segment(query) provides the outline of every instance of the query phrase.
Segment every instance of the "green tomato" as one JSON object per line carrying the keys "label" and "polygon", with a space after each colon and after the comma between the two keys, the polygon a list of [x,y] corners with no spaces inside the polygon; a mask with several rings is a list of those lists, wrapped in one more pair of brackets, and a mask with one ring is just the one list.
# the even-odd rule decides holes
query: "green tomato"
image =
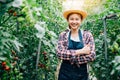
{"label": "green tomato", "polygon": [[20,76],[24,74],[23,73],[19,73]]}
{"label": "green tomato", "polygon": [[20,22],[24,21],[26,19],[22,17],[19,17],[16,19]]}
{"label": "green tomato", "polygon": [[19,64],[19,67],[22,67],[22,64]]}
{"label": "green tomato", "polygon": [[119,46],[117,42],[115,42],[114,41],[113,45],[112,49],[113,47],[113,52],[117,52],[119,50]]}
{"label": "green tomato", "polygon": [[19,75],[18,78],[18,79],[23,80],[23,77]]}
{"label": "green tomato", "polygon": [[16,74],[19,73],[18,69],[16,67],[14,70]]}

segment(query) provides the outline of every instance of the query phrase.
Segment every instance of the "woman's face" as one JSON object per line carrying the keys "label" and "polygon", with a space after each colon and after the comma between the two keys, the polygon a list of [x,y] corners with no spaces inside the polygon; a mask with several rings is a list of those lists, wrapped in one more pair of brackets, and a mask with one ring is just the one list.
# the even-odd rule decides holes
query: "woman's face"
{"label": "woman's face", "polygon": [[70,14],[67,21],[68,21],[68,23],[70,27],[70,29],[74,29],[72,30],[78,29],[81,23],[81,16],[78,14],[77,14],[73,13],[75,14]]}

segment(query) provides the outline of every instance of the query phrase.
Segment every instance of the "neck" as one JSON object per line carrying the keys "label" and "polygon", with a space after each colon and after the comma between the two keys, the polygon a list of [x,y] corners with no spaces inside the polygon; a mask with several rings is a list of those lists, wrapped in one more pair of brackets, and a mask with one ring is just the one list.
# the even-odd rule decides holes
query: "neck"
{"label": "neck", "polygon": [[74,34],[78,33],[76,34],[78,34],[79,29],[74,29],[76,30],[72,29],[71,28],[71,33]]}

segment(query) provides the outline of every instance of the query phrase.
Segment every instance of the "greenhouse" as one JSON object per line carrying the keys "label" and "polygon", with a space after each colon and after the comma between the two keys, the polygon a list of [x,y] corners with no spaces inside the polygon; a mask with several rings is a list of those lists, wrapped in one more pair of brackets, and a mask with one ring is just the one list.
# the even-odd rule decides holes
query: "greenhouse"
{"label": "greenhouse", "polygon": [[[68,22],[70,23],[69,19],[66,20],[63,15],[64,11],[69,8],[69,9],[73,8],[73,4],[76,7],[86,11],[87,15],[87,16],[82,22],[79,29],[88,31],[93,34],[95,46],[95,56],[94,54],[95,59],[87,63],[87,67],[89,75],[88,76],[89,80],[120,80],[120,0],[0,0],[0,80],[58,80],[58,76],[60,71],[60,67],[64,57],[64,52],[60,52],[57,50],[59,44],[63,44],[58,42],[60,33],[68,29]],[[62,46],[66,45],[64,41],[64,43]],[[75,25],[71,23],[69,26],[71,25]],[[72,15],[68,15],[69,17]],[[73,59],[75,58],[71,58],[71,60]],[[76,79],[72,79],[70,80],[74,80]],[[69,28],[70,29],[73,27]],[[83,79],[78,79],[81,80]]]}

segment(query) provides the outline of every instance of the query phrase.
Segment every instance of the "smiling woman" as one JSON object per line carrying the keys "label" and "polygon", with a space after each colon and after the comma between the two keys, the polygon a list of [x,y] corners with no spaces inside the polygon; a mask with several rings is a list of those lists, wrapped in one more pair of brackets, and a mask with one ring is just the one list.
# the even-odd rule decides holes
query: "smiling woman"
{"label": "smiling woman", "polygon": [[81,8],[77,6],[74,4],[75,5],[70,6],[70,10],[69,8],[63,12],[63,15],[65,19],[66,19],[68,23],[69,29],[62,32],[59,36],[57,48],[57,54],[58,58],[62,60],[62,64],[61,65],[59,74],[58,79],[59,80],[88,80],[88,74],[87,67],[87,63],[93,61],[95,58],[95,47],[94,40],[92,35],[89,31],[83,30],[80,29],[80,26],[83,20],[86,18],[87,14],[85,11],[81,10]]}

